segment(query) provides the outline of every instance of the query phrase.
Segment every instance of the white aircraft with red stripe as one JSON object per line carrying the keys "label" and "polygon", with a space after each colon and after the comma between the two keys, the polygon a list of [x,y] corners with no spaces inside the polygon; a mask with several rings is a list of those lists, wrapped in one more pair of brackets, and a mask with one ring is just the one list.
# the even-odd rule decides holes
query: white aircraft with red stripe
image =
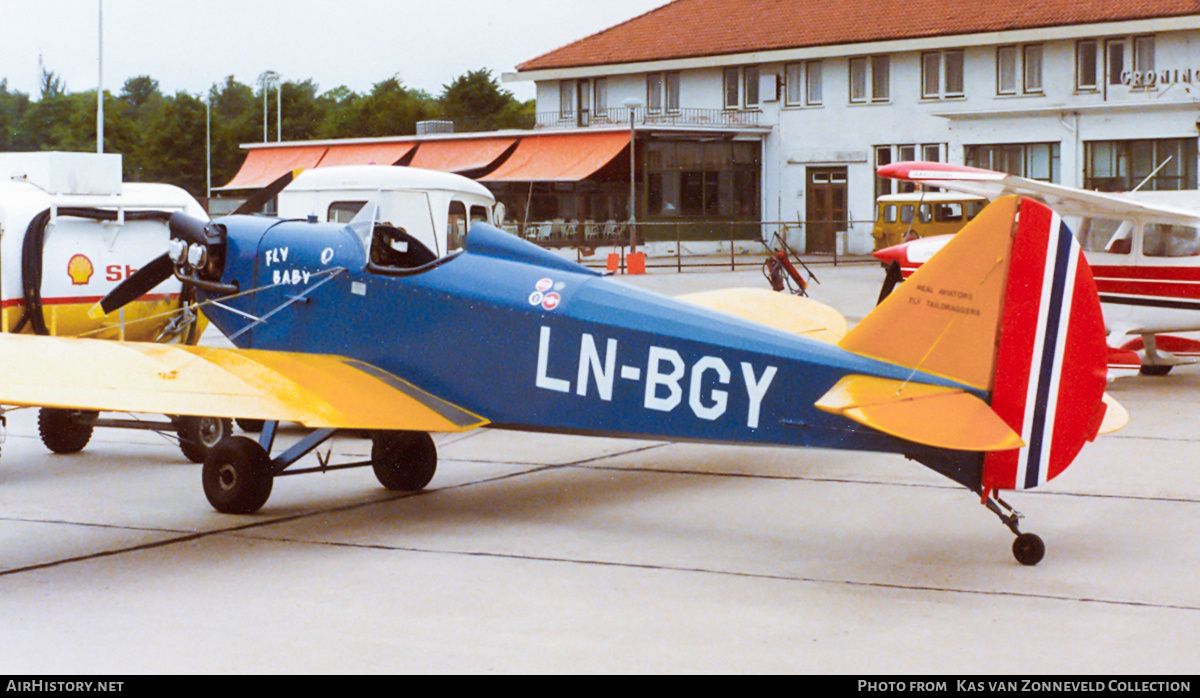
{"label": "white aircraft with red stripe", "polygon": [[[1200,356],[1200,341],[1168,334],[1200,330],[1200,191],[1135,192],[1118,194],[1095,192],[1057,185],[983,169],[933,162],[902,162],[880,168],[878,175],[993,198],[1009,194],[1038,198],[1053,208],[1075,233],[1092,270],[1100,296],[1107,334],[1109,378],[1135,374],[1164,375],[1177,365],[1195,362]],[[937,236],[912,241],[874,253],[889,267],[883,296],[887,294],[896,281],[909,276],[947,244],[951,236]]]}

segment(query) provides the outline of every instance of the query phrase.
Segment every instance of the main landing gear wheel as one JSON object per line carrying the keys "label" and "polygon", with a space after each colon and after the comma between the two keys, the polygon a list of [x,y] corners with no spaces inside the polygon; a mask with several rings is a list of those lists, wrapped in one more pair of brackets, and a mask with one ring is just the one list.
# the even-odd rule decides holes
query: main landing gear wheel
{"label": "main landing gear wheel", "polygon": [[226,438],[214,447],[205,461],[202,471],[203,489],[210,504],[219,512],[233,514],[249,514],[258,511],[267,501],[272,491],[273,479],[269,455],[255,440],[239,436]]}
{"label": "main landing gear wheel", "polygon": [[93,433],[92,421],[97,413],[91,413],[60,409],[43,408],[39,410],[38,420],[39,434],[44,445],[54,453],[63,454],[77,453],[87,446]]}
{"label": "main landing gear wheel", "polygon": [[204,463],[211,452],[222,440],[231,435],[232,431],[232,420],[225,418],[183,416],[177,418],[176,428],[181,451],[191,461],[197,463]]}
{"label": "main landing gear wheel", "polygon": [[427,486],[436,472],[437,460],[436,446],[428,433],[390,431],[374,433],[371,457],[373,469],[378,480],[385,488],[395,491],[413,491],[420,490]]}
{"label": "main landing gear wheel", "polygon": [[1022,533],[1015,538],[1012,548],[1014,556],[1018,562],[1023,565],[1032,566],[1037,564],[1043,559],[1045,552],[1045,544],[1039,536],[1031,533]]}

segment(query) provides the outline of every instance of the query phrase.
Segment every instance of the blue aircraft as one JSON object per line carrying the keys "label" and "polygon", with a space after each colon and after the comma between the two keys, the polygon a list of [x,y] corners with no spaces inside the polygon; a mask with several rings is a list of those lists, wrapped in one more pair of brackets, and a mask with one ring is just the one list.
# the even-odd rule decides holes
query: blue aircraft
{"label": "blue aircraft", "polygon": [[[206,315],[238,348],[227,349],[0,335],[0,404],[266,419],[261,438],[230,437],[217,446],[203,466],[203,490],[219,512],[252,513],[267,503],[273,480],[340,429],[369,430],[373,439],[371,464],[385,488],[418,491],[431,481],[438,460],[431,434],[483,427],[644,439],[891,452],[919,462],[973,491],[1017,535],[1012,552],[1022,564],[1036,564],[1045,552],[1040,537],[1019,531],[1016,512],[998,496],[999,490],[1035,488],[1062,472],[1100,431],[1122,423],[1123,411],[1104,396],[1106,350],[1098,296],[1077,243],[1052,211],[1032,200],[1008,197],[994,203],[942,251],[848,334],[840,317],[808,299],[762,290],[673,299],[629,287],[483,223],[472,226],[463,248],[439,257],[405,230],[403,221],[382,222],[370,203],[348,225],[237,215],[211,222],[173,215],[171,251],[136,274],[97,305],[109,313],[173,276],[194,287]],[[313,430],[300,442],[271,458],[278,422],[297,422]]]}

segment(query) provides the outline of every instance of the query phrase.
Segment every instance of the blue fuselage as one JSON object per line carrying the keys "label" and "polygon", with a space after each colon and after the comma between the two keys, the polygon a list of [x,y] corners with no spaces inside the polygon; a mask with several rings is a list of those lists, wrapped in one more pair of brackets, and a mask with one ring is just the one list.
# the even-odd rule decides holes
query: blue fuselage
{"label": "blue fuselage", "polygon": [[[843,375],[862,374],[953,385],[940,379],[844,352],[835,346],[778,331],[621,284],[484,224],[473,227],[464,251],[412,271],[369,266],[363,242],[348,227],[237,216],[224,221],[229,231],[225,281],[237,281],[242,290],[263,289],[226,303],[254,316],[264,316],[296,296],[305,296],[233,340],[241,347],[344,355],[376,365],[437,396],[507,428],[671,440],[808,446],[901,452],[917,456],[933,450],[891,437],[812,407]],[[205,312],[231,337],[248,324],[247,318],[215,306]],[[337,267],[343,270],[314,290]]]}

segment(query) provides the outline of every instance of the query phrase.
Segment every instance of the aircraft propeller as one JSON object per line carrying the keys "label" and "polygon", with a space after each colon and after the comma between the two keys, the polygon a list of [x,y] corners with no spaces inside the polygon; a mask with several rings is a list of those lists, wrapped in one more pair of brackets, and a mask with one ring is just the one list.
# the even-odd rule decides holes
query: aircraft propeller
{"label": "aircraft propeller", "polygon": [[221,225],[203,221],[182,213],[172,213],[168,222],[170,233],[168,252],[154,259],[129,277],[110,292],[91,310],[92,315],[98,317],[112,312],[144,295],[173,275],[185,284],[220,294],[237,293],[238,287],[234,284],[224,284],[219,281],[223,270],[225,246],[225,228]]}

